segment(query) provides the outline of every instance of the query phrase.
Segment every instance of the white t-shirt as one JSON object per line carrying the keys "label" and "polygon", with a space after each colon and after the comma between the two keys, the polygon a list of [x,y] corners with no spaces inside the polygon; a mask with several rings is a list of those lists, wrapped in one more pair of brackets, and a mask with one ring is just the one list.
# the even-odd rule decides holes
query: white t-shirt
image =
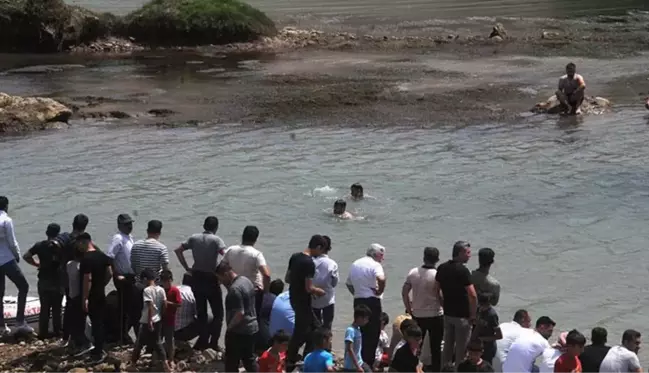
{"label": "white t-shirt", "polygon": [[[374,290],[377,288],[377,277],[385,275],[381,264],[369,256],[366,256],[357,260],[351,265],[349,275],[347,279],[346,284],[353,286],[354,290],[354,298],[367,298],[376,297]],[[382,294],[377,297],[382,298]]]}
{"label": "white t-shirt", "polygon": [[496,341],[497,350],[493,362],[493,367],[496,372],[502,372],[502,367],[503,363],[506,359],[512,345],[524,331],[532,331],[529,329],[525,329],[518,323],[512,320],[511,322],[501,323],[499,327],[502,333],[503,337],[502,339]]}
{"label": "white t-shirt", "polygon": [[599,371],[602,373],[626,373],[635,371],[641,367],[637,354],[622,346],[612,346],[609,350],[601,364]]}
{"label": "white t-shirt", "polygon": [[541,359],[538,366],[539,370],[539,373],[553,373],[556,360],[560,357],[562,353],[561,350],[553,347],[550,347],[543,352]]}
{"label": "white t-shirt", "polygon": [[154,324],[162,320],[162,310],[166,301],[166,294],[163,288],[159,286],[155,285],[153,286],[147,286],[143,291],[143,298],[144,304],[140,321],[141,324],[148,324],[148,315],[149,309],[148,304],[153,303],[154,313],[152,320]]}
{"label": "white t-shirt", "polygon": [[443,315],[443,311],[436,293],[434,290],[435,278],[437,270],[433,268],[425,268],[421,266],[412,269],[409,273],[405,281],[411,288],[410,298],[412,303],[412,316],[422,318],[434,317]]}
{"label": "white t-shirt", "polygon": [[503,373],[514,373],[531,372],[535,361],[550,345],[548,341],[540,334],[534,330],[530,330],[530,332],[523,332],[516,341],[512,344],[506,359],[503,365]]}
{"label": "white t-shirt", "polygon": [[256,287],[260,289],[263,288],[263,279],[258,267],[262,266],[266,266],[266,261],[262,253],[252,246],[242,245],[234,245],[227,249],[224,256],[223,261],[229,264],[235,273],[246,277],[255,284]]}

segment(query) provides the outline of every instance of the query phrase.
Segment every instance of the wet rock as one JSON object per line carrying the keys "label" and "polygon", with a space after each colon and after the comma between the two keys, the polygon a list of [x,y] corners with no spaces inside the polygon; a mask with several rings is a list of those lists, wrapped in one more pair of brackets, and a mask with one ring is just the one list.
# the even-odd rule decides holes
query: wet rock
{"label": "wet rock", "polygon": [[115,371],[115,367],[113,365],[106,363],[102,363],[101,365],[95,366],[93,370],[96,372],[113,372]]}
{"label": "wet rock", "polygon": [[493,36],[495,37],[491,37],[490,40],[497,42],[502,42],[503,40],[504,39],[500,36]]}
{"label": "wet rock", "polygon": [[63,71],[84,68],[86,67],[84,65],[74,64],[63,64],[61,65],[46,65],[30,66],[26,67],[7,70],[2,73],[4,74],[44,74]]}
{"label": "wet rock", "polygon": [[74,368],[68,371],[68,373],[87,373],[88,371],[87,369],[80,367],[76,367],[78,368]]}
{"label": "wet rock", "polygon": [[176,112],[172,110],[168,109],[152,109],[148,111],[148,114],[158,117],[166,117],[171,115],[176,114]]}
{"label": "wet rock", "polygon": [[[50,123],[59,122],[67,123],[72,114],[71,110],[62,104],[52,99],[47,98],[11,96],[0,92],[0,133],[13,133],[47,129],[52,128]],[[20,345],[25,346],[25,341],[21,341]],[[30,338],[30,336],[26,335],[22,337]]]}
{"label": "wet rock", "polygon": [[73,53],[126,53],[144,50],[145,47],[132,41],[133,40],[128,39],[113,37],[106,38],[74,46],[69,50]]}
{"label": "wet rock", "polygon": [[[597,97],[586,97],[580,109],[583,114],[601,114],[610,111],[612,106],[610,101],[606,98],[595,96]],[[531,110],[533,113],[542,114],[558,114],[562,112],[562,109],[557,98],[553,95],[545,101],[537,103]]]}
{"label": "wet rock", "polygon": [[543,31],[541,37],[543,39],[558,39],[560,36],[561,35],[557,32]]}
{"label": "wet rock", "polygon": [[507,37],[507,33],[502,23],[497,23],[493,28],[491,33],[488,38],[492,38],[499,37],[503,39]]}
{"label": "wet rock", "polygon": [[106,112],[81,112],[77,113],[77,116],[82,119],[104,119],[108,118],[123,119],[131,118],[132,116],[126,112],[118,111],[110,111]]}

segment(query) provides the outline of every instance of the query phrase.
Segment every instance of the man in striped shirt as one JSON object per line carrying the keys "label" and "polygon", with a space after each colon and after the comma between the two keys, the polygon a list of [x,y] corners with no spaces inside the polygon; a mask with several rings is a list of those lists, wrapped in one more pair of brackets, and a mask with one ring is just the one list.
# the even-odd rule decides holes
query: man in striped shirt
{"label": "man in striped shirt", "polygon": [[[169,257],[167,247],[160,242],[159,238],[161,234],[162,224],[159,220],[152,220],[148,222],[147,233],[147,238],[143,240],[139,240],[133,244],[130,256],[132,270],[135,275],[138,283],[139,281],[139,276],[144,269],[151,269],[158,277],[162,270],[168,269],[169,263]],[[159,283],[159,276],[155,281]]]}

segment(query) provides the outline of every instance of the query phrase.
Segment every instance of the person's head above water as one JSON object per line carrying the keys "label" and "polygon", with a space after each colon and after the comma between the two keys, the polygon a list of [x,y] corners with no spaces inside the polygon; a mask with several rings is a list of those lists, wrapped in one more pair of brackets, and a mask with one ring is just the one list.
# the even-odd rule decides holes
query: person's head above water
{"label": "person's head above water", "polygon": [[568,77],[568,78],[572,79],[576,73],[576,66],[575,64],[571,62],[566,65],[566,73]]}
{"label": "person's head above water", "polygon": [[344,200],[340,199],[334,203],[333,212],[336,215],[342,215],[346,210],[346,203]]}
{"label": "person's head above water", "polygon": [[354,199],[361,199],[364,197],[364,193],[362,185],[359,183],[354,183],[351,187],[350,189],[351,195]]}

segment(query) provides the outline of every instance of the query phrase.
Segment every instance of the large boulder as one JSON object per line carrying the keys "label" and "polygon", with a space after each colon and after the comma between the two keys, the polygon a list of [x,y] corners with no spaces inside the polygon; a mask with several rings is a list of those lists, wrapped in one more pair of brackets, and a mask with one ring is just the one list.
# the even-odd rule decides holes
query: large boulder
{"label": "large boulder", "polygon": [[[611,104],[608,99],[596,96],[586,97],[580,109],[583,114],[601,114],[611,110]],[[556,96],[554,95],[546,100],[538,103],[530,110],[534,113],[541,114],[558,114],[562,112],[562,109]]]}
{"label": "large boulder", "polygon": [[11,96],[4,93],[0,93],[0,133],[16,133],[55,128],[59,126],[62,122],[67,123],[72,114],[72,110],[60,103],[52,99],[47,98]]}
{"label": "large boulder", "polygon": [[125,36],[134,37],[138,43],[146,43],[152,45],[180,45],[187,46],[217,44],[223,44],[254,41],[263,36],[274,36],[277,32],[274,23],[262,12],[245,3],[238,0],[152,0],[140,9],[128,15],[125,20]]}

